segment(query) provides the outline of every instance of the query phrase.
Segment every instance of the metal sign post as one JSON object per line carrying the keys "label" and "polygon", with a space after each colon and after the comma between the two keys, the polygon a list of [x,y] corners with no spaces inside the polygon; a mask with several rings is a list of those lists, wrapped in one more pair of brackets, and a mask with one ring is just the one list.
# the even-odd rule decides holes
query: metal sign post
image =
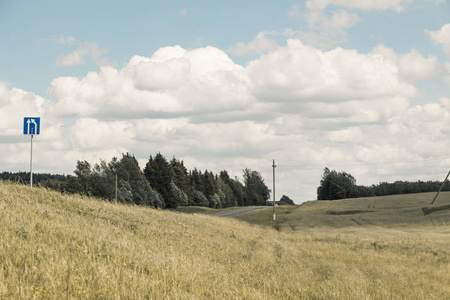
{"label": "metal sign post", "polygon": [[33,150],[33,137],[36,133],[36,135],[40,134],[40,118],[38,117],[25,117],[24,120],[23,134],[26,135],[31,135],[31,144],[30,165],[30,187],[32,190],[33,184],[33,172],[32,168],[33,162],[32,164]]}
{"label": "metal sign post", "polygon": [[31,135],[31,144],[30,165],[30,186],[31,190],[33,186],[33,176],[32,165],[33,149],[33,135]]}

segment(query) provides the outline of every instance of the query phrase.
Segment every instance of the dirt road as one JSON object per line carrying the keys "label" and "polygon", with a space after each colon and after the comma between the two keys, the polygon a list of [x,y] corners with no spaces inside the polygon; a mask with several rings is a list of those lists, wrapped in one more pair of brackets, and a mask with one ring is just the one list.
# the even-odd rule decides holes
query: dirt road
{"label": "dirt road", "polygon": [[269,207],[267,206],[252,206],[250,207],[245,207],[237,209],[224,211],[213,214],[212,215],[218,216],[233,217],[246,214],[258,210],[263,209]]}

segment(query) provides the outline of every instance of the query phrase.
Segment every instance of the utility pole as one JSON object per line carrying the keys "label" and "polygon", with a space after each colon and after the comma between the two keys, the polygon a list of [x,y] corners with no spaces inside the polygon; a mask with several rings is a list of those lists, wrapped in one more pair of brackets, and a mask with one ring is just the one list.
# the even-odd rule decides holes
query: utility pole
{"label": "utility pole", "polygon": [[434,203],[435,201],[442,189],[445,184],[446,181],[450,174],[450,170],[447,174],[447,175],[444,180],[439,190],[432,201],[429,207],[427,208],[430,209],[431,209],[431,207]]}
{"label": "utility pole", "polygon": [[272,164],[273,170],[273,221],[277,220],[276,219],[275,202],[275,170],[276,164],[275,166],[275,161],[273,158],[273,166]]}

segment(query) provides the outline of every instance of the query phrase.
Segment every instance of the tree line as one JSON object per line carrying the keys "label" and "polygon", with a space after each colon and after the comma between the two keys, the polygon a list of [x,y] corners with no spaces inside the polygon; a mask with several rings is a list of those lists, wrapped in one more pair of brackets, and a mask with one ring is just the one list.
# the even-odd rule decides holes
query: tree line
{"label": "tree line", "polygon": [[[115,157],[109,162],[102,160],[98,163],[92,164],[87,161],[78,161],[73,175],[63,175],[47,176],[50,174],[33,174],[33,182],[45,187],[65,193],[75,193],[97,197],[110,201],[117,201],[122,203],[151,206],[157,208],[175,208],[179,206],[204,206],[214,208],[222,208],[234,206],[266,205],[266,201],[270,199],[270,192],[259,172],[248,169],[243,170],[243,182],[241,183],[238,178],[231,178],[228,172],[224,170],[217,174],[207,170],[201,171],[197,169],[189,170],[185,167],[184,162],[174,157],[169,161],[160,153],[150,157],[142,171],[135,157],[128,153],[122,155],[121,160]],[[29,173],[22,172],[16,173],[3,172],[2,179],[29,182]]]}
{"label": "tree line", "polygon": [[[396,181],[393,183],[382,182],[375,185],[367,186],[357,185],[356,180],[352,175],[346,172],[339,172],[325,168],[318,188],[317,189],[317,200],[335,200],[349,198],[369,197],[391,195],[430,192],[437,192],[443,183],[439,181],[418,181],[414,182],[400,181]],[[442,191],[450,191],[450,185],[449,181],[446,181],[443,186]]]}
{"label": "tree line", "polygon": [[[23,183],[28,183],[29,185],[30,179],[30,172],[25,172],[21,171],[17,172],[7,172],[5,171],[0,173],[0,179],[7,181],[11,181]],[[33,173],[33,183],[34,183],[38,184],[49,180],[60,181],[66,181],[67,177],[64,175],[57,174],[41,173]]]}

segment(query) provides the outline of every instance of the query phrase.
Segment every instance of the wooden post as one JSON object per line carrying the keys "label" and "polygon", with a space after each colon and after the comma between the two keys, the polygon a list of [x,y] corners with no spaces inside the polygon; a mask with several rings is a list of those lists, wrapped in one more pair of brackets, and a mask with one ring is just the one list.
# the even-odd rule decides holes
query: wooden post
{"label": "wooden post", "polygon": [[439,190],[435,196],[428,209],[430,209],[433,204],[441,191],[446,181],[450,174],[450,171],[449,171],[442,184]]}

